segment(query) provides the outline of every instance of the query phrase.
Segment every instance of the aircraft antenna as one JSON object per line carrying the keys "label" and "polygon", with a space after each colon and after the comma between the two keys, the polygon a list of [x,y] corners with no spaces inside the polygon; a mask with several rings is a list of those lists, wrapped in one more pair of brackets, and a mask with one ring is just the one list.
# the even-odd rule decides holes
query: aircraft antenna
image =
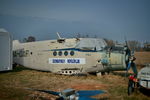
{"label": "aircraft antenna", "polygon": [[56,32],[57,35],[59,39],[62,39],[60,36],[59,32]]}

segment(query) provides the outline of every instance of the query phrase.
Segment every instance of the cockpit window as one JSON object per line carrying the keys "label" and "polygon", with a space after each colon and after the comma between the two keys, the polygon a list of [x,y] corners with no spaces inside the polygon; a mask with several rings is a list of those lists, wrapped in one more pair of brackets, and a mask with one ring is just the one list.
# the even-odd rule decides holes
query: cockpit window
{"label": "cockpit window", "polygon": [[124,49],[124,47],[122,46],[111,46],[113,47],[107,46],[107,48],[106,46],[104,50],[109,51],[107,52],[112,52],[123,53]]}
{"label": "cockpit window", "polygon": [[112,50],[115,51],[123,51],[124,49],[124,47],[112,47]]}
{"label": "cockpit window", "polygon": [[88,50],[97,51],[101,51],[107,46],[106,42],[102,39],[86,38],[81,40],[80,40],[75,47],[76,48],[82,50]]}

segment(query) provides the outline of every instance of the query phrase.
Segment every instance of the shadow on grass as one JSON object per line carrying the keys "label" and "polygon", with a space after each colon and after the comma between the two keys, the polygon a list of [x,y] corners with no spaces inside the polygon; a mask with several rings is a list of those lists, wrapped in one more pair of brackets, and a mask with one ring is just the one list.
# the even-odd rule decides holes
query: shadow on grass
{"label": "shadow on grass", "polygon": [[20,65],[16,65],[18,66],[13,66],[13,70],[10,72],[19,72],[25,70],[34,70],[32,69],[31,69],[24,67]]}
{"label": "shadow on grass", "polygon": [[24,67],[20,65],[14,66],[13,64],[13,70],[5,71],[1,71],[0,73],[4,73],[15,72],[19,72],[25,70],[34,70],[32,69],[31,69]]}
{"label": "shadow on grass", "polygon": [[149,97],[150,97],[150,89],[142,88],[140,88],[139,91],[145,95]]}
{"label": "shadow on grass", "polygon": [[34,71],[47,72],[51,72],[49,71],[45,71],[34,69],[28,68],[21,65],[15,65],[14,67],[13,65],[13,70],[9,72],[19,72],[25,70]]}

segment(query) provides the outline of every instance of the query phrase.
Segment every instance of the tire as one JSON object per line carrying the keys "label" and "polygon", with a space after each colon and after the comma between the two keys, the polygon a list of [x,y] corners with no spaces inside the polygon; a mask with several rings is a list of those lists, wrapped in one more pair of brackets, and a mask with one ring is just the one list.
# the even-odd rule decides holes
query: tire
{"label": "tire", "polygon": [[128,88],[128,95],[131,95],[134,91],[134,82],[130,80],[129,79]]}

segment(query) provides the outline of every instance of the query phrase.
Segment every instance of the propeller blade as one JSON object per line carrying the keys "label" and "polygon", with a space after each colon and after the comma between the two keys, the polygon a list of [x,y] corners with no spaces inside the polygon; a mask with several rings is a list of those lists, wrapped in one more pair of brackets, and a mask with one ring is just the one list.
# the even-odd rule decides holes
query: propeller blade
{"label": "propeller blade", "polygon": [[130,69],[132,61],[130,61],[128,62],[127,71]]}
{"label": "propeller blade", "polygon": [[127,65],[127,67],[125,77],[127,77],[128,73],[129,68],[130,70],[131,65],[131,61],[129,61]]}
{"label": "propeller blade", "polygon": [[125,42],[127,47],[130,51],[130,55],[131,53],[131,49],[129,41],[125,38]]}
{"label": "propeller blade", "polygon": [[[132,70],[136,77],[138,72],[137,71],[136,64],[134,62],[135,59],[133,58],[134,59],[130,59],[130,61],[128,63],[127,69],[127,73],[126,74],[128,74],[128,71],[131,67],[132,69]],[[127,76],[128,75],[126,75],[126,76]]]}
{"label": "propeller blade", "polygon": [[131,64],[132,68],[133,73],[134,72],[136,78],[138,73],[136,66],[136,64],[134,62]]}

